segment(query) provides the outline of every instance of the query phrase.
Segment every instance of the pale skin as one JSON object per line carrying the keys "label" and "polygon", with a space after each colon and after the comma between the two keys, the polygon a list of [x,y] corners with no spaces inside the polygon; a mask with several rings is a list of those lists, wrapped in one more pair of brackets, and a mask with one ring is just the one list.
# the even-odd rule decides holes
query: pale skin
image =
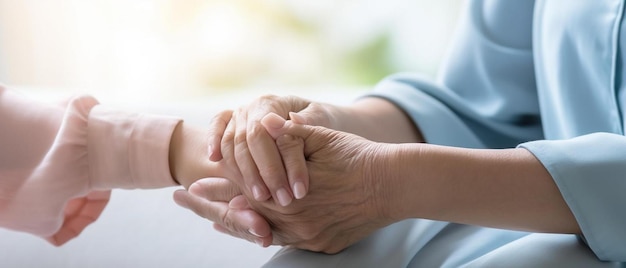
{"label": "pale skin", "polygon": [[[241,177],[241,175],[236,167],[228,160],[217,162],[210,161],[207,157],[207,140],[208,130],[182,122],[178,125],[173,132],[170,144],[169,160],[172,176],[176,181],[187,189],[193,183],[201,178],[212,177],[226,177],[236,179]],[[228,204],[223,202],[229,202],[233,197],[241,194],[238,187],[231,187],[231,182],[224,180],[217,180],[216,182],[200,183],[197,185],[206,185],[207,187],[220,188],[220,191],[208,191],[205,196],[209,197],[210,202],[205,200],[206,204],[210,204],[215,213],[228,215],[228,219],[234,222],[246,222],[246,226],[242,227],[233,225],[231,228],[239,233],[240,237],[261,245],[269,245],[271,242],[271,233],[269,224],[260,216],[256,213],[250,210],[228,210]],[[226,182],[229,187],[220,186]]]}
{"label": "pale skin", "polygon": [[[286,206],[295,198],[300,199],[306,195],[308,183],[308,175],[305,167],[300,162],[294,162],[290,165],[283,165],[280,154],[268,134],[259,123],[262,118],[271,111],[287,119],[290,115],[299,116],[295,112],[300,112],[303,116],[293,119],[298,123],[325,126],[342,131],[358,134],[371,140],[385,142],[422,142],[422,137],[405,116],[398,116],[398,111],[394,106],[381,104],[376,99],[367,99],[357,102],[353,106],[341,107],[324,104],[314,103],[294,96],[280,97],[269,95],[261,97],[249,105],[234,111],[225,111],[215,116],[210,127],[209,138],[209,151],[211,160],[216,161],[223,159],[222,150],[232,150],[238,166],[244,176],[244,183],[257,201],[264,201],[271,197],[279,204]],[[398,131],[391,132],[385,131],[394,127],[399,127]],[[376,105],[376,109],[371,109],[370,104]],[[282,189],[284,194],[277,194]]]}
{"label": "pale skin", "polygon": [[[186,206],[215,223],[218,230],[240,237],[250,236],[241,230],[247,230],[251,223],[228,218],[235,211],[249,211],[249,206],[260,212],[272,223],[274,244],[289,244],[300,248],[331,253],[335,253],[368,235],[375,230],[402,219],[423,218],[506,229],[540,232],[581,234],[580,228],[549,174],[537,159],[525,149],[466,149],[425,144],[416,125],[397,107],[384,99],[372,98],[361,99],[350,106],[343,107],[325,104],[306,105],[302,108],[289,110],[299,114],[287,114],[291,120],[284,123],[285,114],[267,115],[272,112],[272,107],[287,107],[294,100],[276,97],[273,104],[267,104],[248,114],[264,115],[256,118],[247,117],[248,123],[264,125],[268,136],[277,139],[247,139],[248,151],[262,151],[270,144],[278,144],[275,148],[283,158],[269,158],[276,162],[287,163],[285,155],[296,155],[296,150],[306,155],[310,186],[305,197],[283,206],[274,202],[259,201],[247,191],[243,191],[246,198],[236,196],[231,202],[231,209],[221,215],[211,204],[201,203],[202,197],[212,199],[207,193],[234,187],[225,183],[218,187],[201,183],[192,185],[190,190],[194,195],[178,192],[174,198],[186,201]],[[318,211],[327,211],[332,205],[335,217],[325,218]],[[220,143],[234,142],[227,131]],[[300,123],[323,126],[328,128],[304,126]],[[220,129],[215,130],[214,123],[212,133],[220,134]],[[344,132],[350,132],[366,138],[361,138]],[[234,153],[222,151],[225,157]],[[237,163],[240,169],[250,168]],[[332,169],[339,164],[342,168]],[[365,200],[360,203],[353,200]]]}
{"label": "pale skin", "polygon": [[183,122],[177,125],[173,133],[170,142],[169,159],[171,175],[175,180],[186,188],[198,179],[211,175],[215,176],[225,173],[225,169],[217,163],[209,161],[205,158],[201,157],[206,154],[202,149],[206,147],[206,139],[201,136],[207,134],[206,130],[187,124]]}
{"label": "pale skin", "polygon": [[[169,166],[173,178],[186,188],[198,179],[210,176],[226,176],[233,177],[238,174],[236,169],[228,167],[226,160],[218,163],[209,161],[206,156],[206,140],[207,130],[184,123],[180,123],[174,130],[170,144],[169,157]],[[64,219],[62,228],[52,236],[46,238],[51,244],[59,246],[79,235],[87,225],[81,223],[95,221],[105,207],[110,197],[110,191],[101,190],[90,192],[84,196],[70,200],[63,210]],[[231,212],[228,216],[238,222],[246,222],[255,227],[237,231],[248,234],[241,236],[253,242],[259,235],[269,236],[271,227],[257,214],[247,210],[239,210]],[[235,192],[224,190],[210,196],[212,200],[227,201],[240,194],[239,190]],[[75,178],[68,187],[83,188],[87,191],[89,182],[81,179],[80,173],[72,177]],[[53,163],[57,165],[68,165],[68,169],[73,170],[70,165],[74,164],[69,157],[71,163]],[[54,178],[55,174],[48,174],[49,178]],[[119,186],[112,184],[111,189]],[[72,173],[66,171],[65,176]],[[256,236],[251,234],[250,231],[255,232]],[[58,158],[64,160],[65,158]]]}

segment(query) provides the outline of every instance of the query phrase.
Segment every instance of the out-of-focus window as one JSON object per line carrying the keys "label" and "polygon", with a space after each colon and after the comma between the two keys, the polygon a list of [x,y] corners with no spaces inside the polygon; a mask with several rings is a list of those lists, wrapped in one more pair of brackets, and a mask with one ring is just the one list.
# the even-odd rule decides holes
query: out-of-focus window
{"label": "out-of-focus window", "polygon": [[244,88],[260,88],[335,85],[357,86],[372,85],[388,74],[399,71],[414,71],[433,75],[452,36],[461,1],[455,0],[221,0],[47,0],[0,0],[0,81],[13,85],[51,88],[78,89],[85,92],[111,94],[130,98],[148,95],[153,97],[194,96]]}

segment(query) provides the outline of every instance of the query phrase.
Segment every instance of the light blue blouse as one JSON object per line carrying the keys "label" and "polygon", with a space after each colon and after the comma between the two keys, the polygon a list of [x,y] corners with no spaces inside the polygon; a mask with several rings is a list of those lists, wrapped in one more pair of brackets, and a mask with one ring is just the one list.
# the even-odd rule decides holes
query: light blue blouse
{"label": "light blue blouse", "polygon": [[539,159],[550,173],[582,229],[584,238],[595,254],[602,260],[626,261],[626,138],[624,134],[624,106],[626,102],[626,71],[623,67],[626,50],[626,27],[622,26],[624,6],[623,0],[539,0],[535,1],[485,0],[470,0],[459,29],[437,80],[433,82],[414,74],[396,74],[381,82],[370,95],[391,100],[408,113],[420,128],[428,143],[477,148],[508,148],[517,146],[528,149]]}

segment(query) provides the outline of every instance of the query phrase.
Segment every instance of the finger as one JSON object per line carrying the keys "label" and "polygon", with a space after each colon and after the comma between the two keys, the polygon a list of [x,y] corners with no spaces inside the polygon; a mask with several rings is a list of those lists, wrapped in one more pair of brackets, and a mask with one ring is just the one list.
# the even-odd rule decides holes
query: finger
{"label": "finger", "polygon": [[247,135],[248,148],[253,159],[257,167],[262,180],[265,185],[269,190],[277,203],[283,206],[290,204],[293,198],[292,189],[288,180],[284,165],[279,151],[273,138],[267,132],[263,125],[258,121],[248,122]]}
{"label": "finger", "polygon": [[242,237],[242,234],[232,231],[229,229],[223,226],[216,223],[213,223],[213,228],[217,231],[231,236],[240,238],[248,240],[255,243],[260,246],[263,247],[267,247],[271,245],[272,245],[272,236],[268,236],[264,237],[253,236],[252,239],[250,236],[246,236]]}
{"label": "finger", "polygon": [[190,194],[184,190],[178,190],[174,192],[174,201],[181,206],[191,210],[196,214],[211,221],[227,228],[230,230],[239,234],[237,237],[245,237],[252,242],[254,238],[265,237],[271,237],[271,230],[268,222],[261,216],[252,210],[247,209],[243,210],[234,210],[230,209],[227,202],[211,201]]}
{"label": "finger", "polygon": [[[275,139],[287,133],[289,127],[289,123],[294,121],[288,121],[277,115],[273,113],[269,113],[261,119],[261,124],[265,127],[268,133]],[[302,132],[299,136],[307,135],[310,133]]]}
{"label": "finger", "polygon": [[[289,112],[289,119],[298,124],[310,124],[309,121],[313,121],[308,119],[303,112],[302,114],[301,112],[303,111],[297,113],[295,112]],[[313,125],[312,123],[311,125]]]}
{"label": "finger", "polygon": [[291,121],[287,121],[276,114],[271,113],[262,118],[262,123],[270,135],[276,139],[281,136],[287,134],[304,139],[304,153],[305,157],[319,150],[324,146],[325,146],[335,138],[338,133],[324,127],[296,124]]}
{"label": "finger", "polygon": [[214,201],[220,201],[229,202],[232,198],[241,194],[241,192],[236,184],[227,179],[221,178],[205,178],[199,180],[195,182],[189,187],[188,192],[193,195],[209,200]]}
{"label": "finger", "polygon": [[297,112],[289,112],[289,119],[298,124],[303,124],[328,127],[330,125],[330,121],[328,108],[324,107],[322,104],[316,103],[309,103],[305,108]]}
{"label": "finger", "polygon": [[223,156],[223,160],[232,172],[237,173],[234,175],[227,178],[235,183],[240,187],[244,184],[235,159],[235,148],[234,144],[235,130],[236,125],[235,120],[233,115],[228,123],[221,141],[221,152]]}
{"label": "finger", "polygon": [[278,146],[282,159],[282,163],[284,163],[292,190],[296,199],[302,199],[307,194],[309,183],[308,171],[304,154],[304,142],[302,138],[297,138],[291,135],[281,135],[276,141],[276,145]]}
{"label": "finger", "polygon": [[111,191],[94,191],[83,197],[77,198],[70,201],[66,209],[64,221],[58,232],[45,239],[54,245],[59,246],[78,236],[86,227],[97,220],[106,206],[110,198]]}
{"label": "finger", "polygon": [[245,187],[257,201],[264,201],[270,198],[271,195],[260,175],[256,164],[250,153],[247,141],[247,126],[246,122],[247,118],[245,111],[239,110],[236,115],[235,118],[234,155],[238,167],[243,177],[243,180]]}
{"label": "finger", "polygon": [[242,209],[249,209],[250,207],[250,205],[248,201],[244,196],[240,195],[233,198],[229,201],[229,207],[232,209],[237,209],[241,210]]}
{"label": "finger", "polygon": [[209,159],[212,161],[220,161],[223,157],[221,152],[221,148],[220,144],[228,123],[233,114],[232,110],[226,110],[217,114],[213,117],[209,126],[208,139],[208,149]]}

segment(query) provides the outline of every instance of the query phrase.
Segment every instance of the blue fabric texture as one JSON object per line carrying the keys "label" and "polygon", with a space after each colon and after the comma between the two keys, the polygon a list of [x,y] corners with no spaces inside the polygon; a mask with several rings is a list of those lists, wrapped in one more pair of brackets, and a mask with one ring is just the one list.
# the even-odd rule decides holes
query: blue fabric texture
{"label": "blue fabric texture", "polygon": [[622,34],[624,4],[622,0],[539,0],[535,1],[474,0],[467,2],[467,10],[460,22],[458,32],[438,77],[435,81],[413,74],[396,74],[382,81],[368,96],[388,99],[405,111],[419,127],[428,143],[475,148],[525,148],[532,152],[548,170],[580,225],[585,239],[598,258],[613,261],[626,261],[626,138],[623,131],[626,94],[622,88],[625,73],[622,67],[626,34]]}

